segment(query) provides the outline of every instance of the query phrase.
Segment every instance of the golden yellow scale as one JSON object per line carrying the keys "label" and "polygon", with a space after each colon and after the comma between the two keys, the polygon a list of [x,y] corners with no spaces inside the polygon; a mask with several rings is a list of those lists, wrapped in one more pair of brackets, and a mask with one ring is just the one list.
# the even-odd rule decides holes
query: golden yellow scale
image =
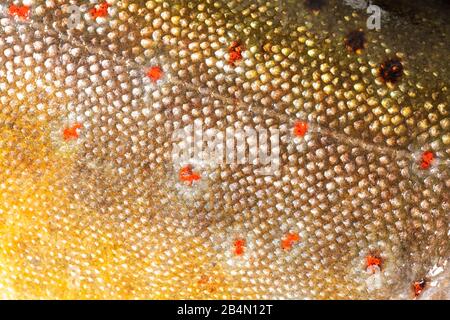
{"label": "golden yellow scale", "polygon": [[[135,1],[3,0],[0,15],[0,297],[66,299],[191,298],[224,299],[311,298],[315,299],[448,298],[450,125],[448,88],[449,24],[430,6],[417,13],[420,24],[382,10],[380,30],[369,29],[364,1],[270,1],[164,0]],[[228,128],[279,129],[279,166],[269,175],[257,174],[258,165],[251,163],[219,163],[200,157],[180,164],[173,161],[172,135],[198,122],[204,130],[213,129],[220,135]]]}

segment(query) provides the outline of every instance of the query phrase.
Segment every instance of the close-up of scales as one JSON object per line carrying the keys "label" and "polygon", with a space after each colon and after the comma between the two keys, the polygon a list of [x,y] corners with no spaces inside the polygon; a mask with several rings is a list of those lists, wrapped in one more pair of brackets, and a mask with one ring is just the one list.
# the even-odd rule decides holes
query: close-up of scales
{"label": "close-up of scales", "polygon": [[450,299],[450,62],[450,5],[447,1],[273,0],[0,0],[0,299],[197,299],[202,300],[353,299]]}

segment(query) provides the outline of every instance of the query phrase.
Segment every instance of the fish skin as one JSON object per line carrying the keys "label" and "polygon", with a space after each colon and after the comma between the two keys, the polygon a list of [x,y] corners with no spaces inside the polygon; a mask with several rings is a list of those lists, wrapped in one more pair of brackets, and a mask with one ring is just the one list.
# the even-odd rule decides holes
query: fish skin
{"label": "fish skin", "polygon": [[[428,11],[416,13],[424,25],[408,24],[385,11],[380,31],[366,30],[367,13],[337,1],[326,1],[319,11],[309,9],[303,1],[289,2],[280,10],[279,1],[109,1],[108,16],[92,21],[88,14],[95,2],[51,0],[33,2],[29,22],[2,15],[0,25],[0,298],[102,299],[204,299],[413,299],[412,282],[427,278],[423,298],[449,298],[449,172],[450,138],[448,58],[449,30],[444,19],[435,29]],[[172,132],[202,119],[205,128],[247,127],[281,128],[281,167],[272,176],[257,176],[254,164],[216,166],[194,158],[194,169],[202,178],[188,186],[179,180],[179,168],[172,163]],[[396,83],[385,82],[379,75],[379,66],[390,59],[398,59],[405,70]],[[346,34],[362,28],[368,43],[359,55],[345,47]],[[77,4],[84,14],[77,30],[67,27],[68,4]],[[431,149],[437,159],[430,170],[419,170],[420,153]],[[235,40],[242,44],[242,60],[228,64],[229,47]],[[375,275],[365,269],[366,256],[378,255],[383,263]],[[296,121],[308,121],[308,133],[302,138],[289,134]],[[145,77],[149,67],[157,65],[164,71],[161,79],[156,82]],[[79,123],[76,139],[64,140],[64,130]],[[282,244],[291,233],[300,236],[283,248]],[[241,238],[244,245],[236,256],[234,243]],[[282,12],[290,13],[285,21]]]}

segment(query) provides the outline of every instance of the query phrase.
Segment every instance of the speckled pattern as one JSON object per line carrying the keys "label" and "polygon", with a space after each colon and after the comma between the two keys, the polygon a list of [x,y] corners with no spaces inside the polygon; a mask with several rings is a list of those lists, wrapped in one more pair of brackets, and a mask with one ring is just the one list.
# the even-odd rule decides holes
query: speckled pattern
{"label": "speckled pattern", "polygon": [[[449,298],[449,161],[450,151],[449,84],[449,23],[430,28],[399,21],[392,15],[383,16],[380,32],[366,29],[367,12],[337,1],[251,1],[175,0],[125,1],[108,0],[107,15],[93,20],[90,11],[98,1],[37,0],[25,2],[32,7],[27,20],[9,15],[9,4],[22,5],[21,1],[1,1],[0,8],[0,294],[1,298],[112,299],[201,299],[361,299],[414,298],[413,283],[426,278],[426,287],[419,297]],[[201,178],[190,184],[180,181],[178,169],[172,162],[172,133],[201,119],[204,128],[276,128],[280,130],[280,167],[273,175],[257,176],[255,164],[213,164],[193,159],[192,166]],[[77,29],[68,28],[68,5],[79,5],[82,15]],[[396,60],[402,69],[393,82],[384,76],[387,62]],[[360,30],[364,35],[364,45],[356,50],[348,46],[348,35]],[[435,158],[428,169],[420,169],[421,155],[430,150]],[[297,120],[309,124],[303,137],[291,134]],[[372,271],[367,268],[366,257],[373,254],[383,262]],[[230,45],[239,44],[242,56],[230,63]],[[148,69],[157,66],[163,72],[154,79],[147,77]]]}

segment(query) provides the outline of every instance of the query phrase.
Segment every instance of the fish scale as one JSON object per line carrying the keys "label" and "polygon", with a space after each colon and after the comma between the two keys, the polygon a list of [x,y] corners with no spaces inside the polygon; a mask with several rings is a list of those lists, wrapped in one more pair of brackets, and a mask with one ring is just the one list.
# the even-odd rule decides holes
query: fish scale
{"label": "fish scale", "polygon": [[[0,210],[0,293],[3,298],[180,299],[359,299],[414,298],[413,282],[427,280],[421,297],[448,297],[449,221],[449,180],[448,53],[448,24],[429,34],[387,16],[379,32],[366,29],[367,13],[336,1],[325,1],[318,7],[311,0],[296,3],[273,1],[108,1],[108,15],[93,20],[89,12],[98,1],[33,1],[28,22],[2,13],[0,24],[0,131],[0,174],[2,178]],[[201,178],[189,184],[179,180],[180,166],[172,160],[174,130],[193,125],[196,120],[203,123],[203,129],[255,128],[280,130],[280,167],[270,176],[257,175],[257,164],[217,164],[207,159],[191,159],[192,171]],[[393,59],[399,60],[404,70],[396,81],[385,81],[379,67]],[[345,38],[354,30],[363,30],[367,42],[360,54],[347,49]],[[68,27],[68,5],[77,5],[82,13],[78,28]],[[428,170],[420,170],[420,155],[430,149],[436,158]],[[291,133],[296,121],[306,121],[309,127],[302,138]],[[365,261],[371,254],[383,261],[375,272],[369,272]],[[150,68],[157,66],[161,71],[156,80],[146,76]],[[240,46],[241,55],[230,61],[230,47]],[[66,129],[72,130],[70,139],[63,138]],[[291,11],[287,22],[279,18]],[[405,41],[414,35],[415,43]],[[241,248],[236,255],[236,240]]]}

